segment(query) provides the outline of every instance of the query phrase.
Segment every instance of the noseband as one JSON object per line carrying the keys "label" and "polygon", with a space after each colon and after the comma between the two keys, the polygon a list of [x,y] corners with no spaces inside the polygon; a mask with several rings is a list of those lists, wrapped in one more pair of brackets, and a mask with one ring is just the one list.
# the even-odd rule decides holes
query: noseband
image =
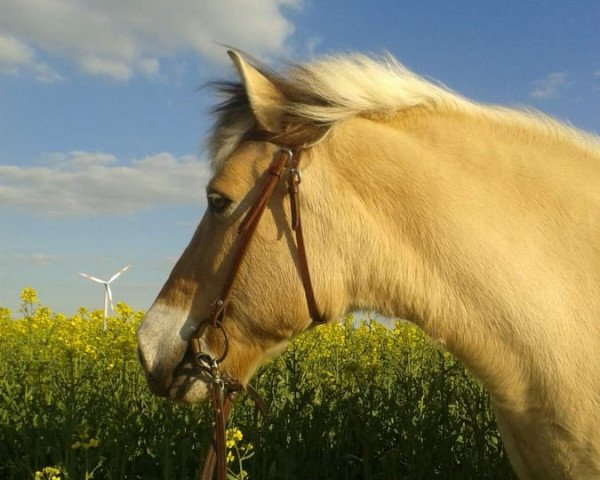
{"label": "noseband", "polygon": [[[201,479],[208,480],[212,478],[216,462],[218,480],[225,480],[227,475],[225,437],[225,425],[236,394],[241,391],[246,391],[256,403],[259,409],[266,415],[265,404],[251,385],[244,386],[240,381],[222,372],[219,366],[228,355],[229,345],[227,334],[223,324],[232,288],[260,220],[281,178],[285,175],[291,211],[290,228],[295,232],[299,275],[302,281],[309,313],[313,325],[321,324],[326,321],[317,308],[308,265],[298,201],[301,178],[299,167],[303,151],[307,147],[294,148],[279,146],[266,172],[266,176],[259,193],[240,224],[237,231],[238,235],[231,265],[224,283],[207,319],[201,323],[190,340],[190,347],[195,363],[207,380],[215,415],[215,427],[212,446],[206,457]],[[214,357],[202,351],[200,339],[203,329],[212,327],[222,332],[224,348],[220,356]],[[276,143],[269,132],[254,132],[245,139]]]}

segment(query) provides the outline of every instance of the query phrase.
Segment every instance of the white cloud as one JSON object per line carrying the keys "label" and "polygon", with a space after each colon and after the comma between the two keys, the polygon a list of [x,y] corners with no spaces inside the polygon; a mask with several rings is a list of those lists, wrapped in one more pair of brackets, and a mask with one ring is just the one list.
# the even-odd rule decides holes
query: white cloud
{"label": "white cloud", "polygon": [[3,53],[14,57],[21,63],[29,61],[37,53],[65,58],[87,74],[104,76],[125,82],[137,74],[153,76],[159,74],[161,58],[184,53],[192,53],[221,62],[225,61],[221,44],[237,46],[256,55],[266,56],[283,53],[285,44],[295,27],[285,16],[284,8],[300,8],[304,0],[229,0],[209,1],[187,0],[127,0],[91,2],[83,0],[62,0],[51,2],[44,0],[2,0],[2,14],[0,18],[0,32],[11,39],[12,45],[0,45],[0,63]]}
{"label": "white cloud", "polygon": [[0,65],[11,65],[27,63],[31,61],[33,57],[33,50],[23,43],[11,36],[0,34]]}
{"label": "white cloud", "polygon": [[29,255],[29,259],[32,263],[40,265],[46,265],[51,263],[57,260],[57,256],[53,255],[46,254],[40,253],[34,253]]}
{"label": "white cloud", "polygon": [[[39,266],[45,266],[58,263],[64,263],[73,264],[73,262],[79,262],[82,260],[87,260],[91,258],[78,254],[66,254],[34,253],[1,252],[0,255],[0,265],[6,265],[12,263],[23,265],[27,264]],[[98,260],[94,258],[90,260]]]}
{"label": "white cloud", "polygon": [[129,214],[165,205],[202,204],[204,200],[204,187],[210,175],[209,164],[190,155],[177,158],[168,153],[161,153],[121,164],[113,155],[76,151],[65,154],[58,153],[50,156],[39,166],[21,167],[13,165],[0,165],[0,205],[11,206],[30,213],[58,217],[76,217],[105,214],[118,215]]}
{"label": "white cloud", "polygon": [[17,75],[22,71],[26,71],[32,75],[38,80],[45,83],[51,83],[62,79],[62,76],[57,73],[48,65],[44,62],[38,60],[33,49],[13,36],[3,34],[0,30],[0,74],[6,74]]}
{"label": "white cloud", "polygon": [[543,78],[533,82],[534,88],[530,93],[530,97],[535,98],[548,98],[557,96],[561,88],[562,88],[568,84],[568,72],[553,72]]}
{"label": "white cloud", "polygon": [[28,66],[28,69],[37,80],[43,83],[54,83],[65,79],[65,77],[57,72],[45,62],[36,62]]}
{"label": "white cloud", "polygon": [[107,76],[115,80],[122,81],[127,81],[132,77],[133,73],[132,69],[126,62],[113,60],[92,55],[94,56],[87,56],[80,59],[79,64],[82,71],[88,74],[100,76]]}

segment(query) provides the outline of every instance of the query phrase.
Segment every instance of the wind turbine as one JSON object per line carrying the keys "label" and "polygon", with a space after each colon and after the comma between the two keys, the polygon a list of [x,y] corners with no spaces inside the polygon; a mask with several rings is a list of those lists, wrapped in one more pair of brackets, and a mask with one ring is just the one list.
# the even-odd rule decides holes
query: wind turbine
{"label": "wind turbine", "polygon": [[128,265],[123,268],[117,272],[107,281],[94,277],[84,273],[80,273],[80,275],[88,279],[100,284],[104,285],[105,292],[104,299],[104,319],[106,319],[108,313],[108,309],[109,303],[112,312],[114,313],[114,309],[112,293],[110,286],[110,284],[120,276],[124,272],[132,265]]}

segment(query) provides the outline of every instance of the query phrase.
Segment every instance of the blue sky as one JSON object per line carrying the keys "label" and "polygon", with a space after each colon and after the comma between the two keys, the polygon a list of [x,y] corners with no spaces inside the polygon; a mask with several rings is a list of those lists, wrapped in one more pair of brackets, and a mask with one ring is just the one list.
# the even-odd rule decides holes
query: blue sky
{"label": "blue sky", "polygon": [[78,0],[0,0],[0,305],[18,311],[20,289],[34,286],[44,304],[70,315],[80,306],[101,308],[101,287],[76,275],[81,271],[106,279],[125,264],[133,265],[113,286],[115,297],[141,309],[148,308],[189,239],[205,208],[204,187],[209,175],[202,140],[210,124],[211,91],[199,87],[209,80],[233,75],[223,44],[234,45],[275,66],[287,59],[298,61],[333,52],[391,53],[416,72],[436,79],[476,101],[535,107],[585,130],[600,131],[600,2],[594,1],[374,1],[367,2],[299,0],[208,1],[194,0],[128,0],[97,2]]}

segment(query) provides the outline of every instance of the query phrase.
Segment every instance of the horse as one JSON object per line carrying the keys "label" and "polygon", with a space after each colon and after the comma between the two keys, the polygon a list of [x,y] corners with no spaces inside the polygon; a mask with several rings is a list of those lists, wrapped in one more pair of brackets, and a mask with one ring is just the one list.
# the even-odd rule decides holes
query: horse
{"label": "horse", "polygon": [[[513,468],[521,480],[600,479],[600,143],[598,137],[563,124],[539,112],[477,103],[410,71],[391,56],[333,55],[274,71],[236,51],[228,51],[240,80],[216,83],[220,99],[208,143],[213,173],[207,187],[208,207],[196,231],[137,331],[139,357],[152,393],[191,403],[208,397],[208,380],[191,366],[190,342],[194,339],[209,359],[220,357],[220,370],[245,385],[262,362],[283,350],[292,338],[315,325],[316,319],[307,304],[299,250],[289,225],[292,212],[284,182],[275,182],[271,198],[242,260],[234,258],[239,226],[259,194],[273,160],[291,145],[302,149],[302,196],[298,198],[305,237],[303,246],[321,322],[332,322],[353,310],[367,310],[413,322],[468,367],[489,392],[503,443]],[[234,262],[238,264],[216,329],[206,322]]]}

